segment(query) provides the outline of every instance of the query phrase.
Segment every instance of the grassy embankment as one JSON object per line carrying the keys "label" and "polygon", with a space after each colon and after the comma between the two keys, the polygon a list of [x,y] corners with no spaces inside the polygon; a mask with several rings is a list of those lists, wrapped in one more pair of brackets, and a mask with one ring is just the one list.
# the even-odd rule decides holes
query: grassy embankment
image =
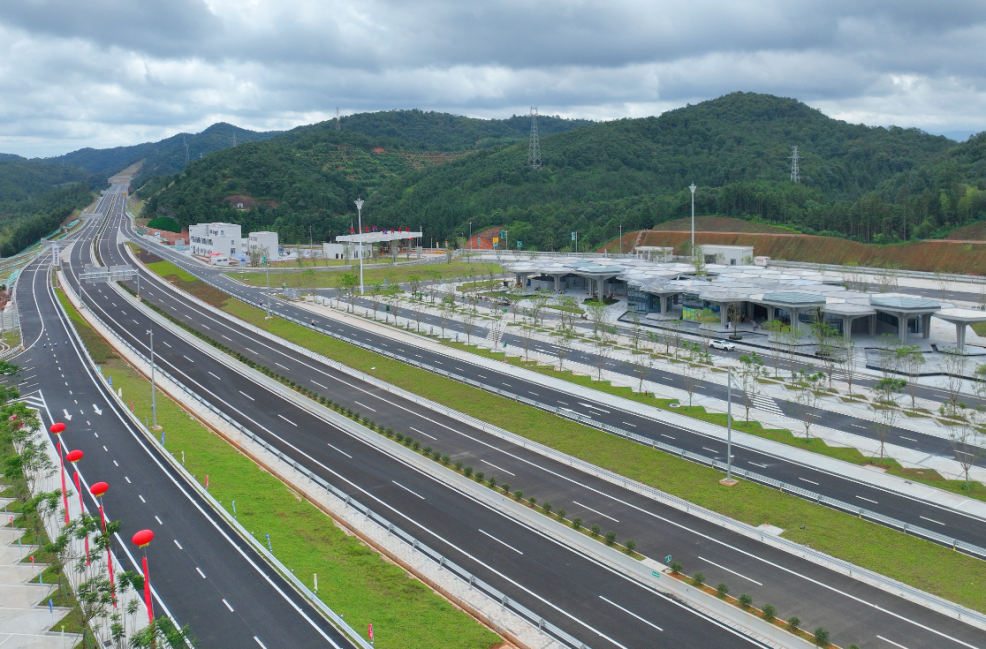
{"label": "grassy embankment", "polygon": [[[168,450],[180,461],[184,452],[185,467],[202,482],[208,473],[210,493],[222,503],[235,502],[239,522],[261,542],[268,533],[276,556],[311,588],[314,574],[318,574],[321,598],[360,632],[372,622],[380,648],[417,647],[484,649],[496,645],[501,639],[415,579],[336,526],[331,518],[258,466],[217,435],[187,415],[177,403],[159,393],[157,401],[158,421],[165,431]],[[103,374],[113,376],[114,388],[122,388],[126,400],[134,402],[134,413],[142,420],[151,414],[149,381],[116,356],[103,354]],[[107,348],[108,344],[82,320],[59,290],[59,298],[88,347],[96,338]]]}
{"label": "grassy embankment", "polygon": [[[426,281],[439,280],[443,278],[468,277],[474,276],[481,277],[491,269],[495,273],[501,272],[500,266],[495,264],[454,262],[450,264],[445,263],[409,266],[380,265],[373,267],[364,266],[364,283],[367,288],[384,284],[385,279],[389,285],[401,282],[406,282],[410,276],[417,275]],[[308,272],[278,273],[271,271],[270,282],[271,287],[285,285],[289,288],[336,288],[342,286],[342,272]],[[229,276],[251,286],[266,286],[267,280],[266,273],[249,273],[229,272]]]}
{"label": "grassy embankment", "polygon": [[[752,525],[769,523],[785,530],[784,537],[980,611],[986,611],[986,591],[974,584],[985,569],[982,561],[902,533],[747,481],[729,489],[719,485],[722,473],[569,421],[326,337],[280,319],[264,320],[265,312],[224,296],[214,302],[235,316],[321,354],[437,402],[684,499]],[[209,295],[210,288],[201,282],[191,290],[203,298]],[[170,275],[169,263],[151,264],[156,272]]]}

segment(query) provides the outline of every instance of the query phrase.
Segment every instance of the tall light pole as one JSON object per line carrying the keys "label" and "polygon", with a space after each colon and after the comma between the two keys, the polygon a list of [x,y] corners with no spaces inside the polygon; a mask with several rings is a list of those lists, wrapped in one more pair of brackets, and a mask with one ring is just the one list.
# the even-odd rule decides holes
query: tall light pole
{"label": "tall light pole", "polygon": [[621,222],[619,228],[620,226],[619,245],[619,252],[621,258],[623,253],[622,250],[622,224]]}
{"label": "tall light pole", "polygon": [[361,209],[364,203],[360,196],[355,202],[358,210],[358,218],[359,236],[360,238],[358,242],[360,244],[358,250],[359,258],[360,280],[360,294],[364,295],[363,272],[363,243],[361,238],[363,233],[361,223]]}
{"label": "tall light pole", "polygon": [[146,333],[150,336],[150,354],[151,376],[152,408],[153,425],[152,427],[155,431],[158,427],[156,416],[156,395],[155,370],[153,340],[153,329],[148,329]]}
{"label": "tall light pole", "polygon": [[472,236],[472,224],[471,219],[469,223],[470,233],[469,246],[470,248],[469,263],[471,263],[471,255],[473,247]]}
{"label": "tall light pole", "polygon": [[727,366],[727,473],[726,477],[719,483],[728,487],[736,486],[737,482],[732,476],[732,463],[731,440],[732,427],[731,406],[731,391],[732,387],[731,372],[731,366]]}
{"label": "tall light pole", "polygon": [[691,256],[694,257],[695,239],[695,192],[697,187],[693,182],[689,187],[691,194]]}

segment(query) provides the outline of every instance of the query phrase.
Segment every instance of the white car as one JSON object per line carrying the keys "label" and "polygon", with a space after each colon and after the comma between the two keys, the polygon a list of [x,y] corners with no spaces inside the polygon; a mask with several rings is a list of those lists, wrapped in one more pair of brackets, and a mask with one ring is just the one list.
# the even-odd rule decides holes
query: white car
{"label": "white car", "polygon": [[728,341],[716,339],[711,342],[711,347],[721,350],[726,351],[735,351],[737,346],[733,343]]}

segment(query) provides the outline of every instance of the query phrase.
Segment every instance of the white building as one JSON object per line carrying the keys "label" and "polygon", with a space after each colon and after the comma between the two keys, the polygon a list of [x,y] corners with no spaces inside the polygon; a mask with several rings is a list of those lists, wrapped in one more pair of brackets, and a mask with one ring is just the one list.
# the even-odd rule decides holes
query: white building
{"label": "white building", "polygon": [[716,245],[708,244],[696,244],[696,247],[701,249],[707,263],[736,266],[750,265],[754,263],[753,250],[753,246]]}
{"label": "white building", "polygon": [[216,223],[189,225],[189,242],[191,255],[210,257],[217,253],[224,255],[228,258],[239,258],[243,251],[243,241],[240,225],[220,222]]}
{"label": "white building", "polygon": [[338,260],[359,259],[361,251],[364,259],[372,257],[372,244],[364,244],[361,246],[357,244],[348,242],[344,243],[323,243],[323,254],[325,259],[334,260]]}
{"label": "white building", "polygon": [[264,231],[260,232],[251,232],[243,245],[244,251],[248,256],[250,251],[256,248],[272,262],[280,260],[278,235],[276,232]]}

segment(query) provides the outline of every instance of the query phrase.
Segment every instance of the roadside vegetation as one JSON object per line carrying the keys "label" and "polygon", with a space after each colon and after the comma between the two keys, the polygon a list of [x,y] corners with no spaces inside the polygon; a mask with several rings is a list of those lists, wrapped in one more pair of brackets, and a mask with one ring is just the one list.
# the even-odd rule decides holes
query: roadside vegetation
{"label": "roadside vegetation", "polygon": [[[426,281],[437,281],[448,278],[477,276],[481,277],[490,272],[499,274],[503,269],[497,264],[454,262],[450,264],[444,263],[397,266],[388,265],[383,267],[379,264],[364,265],[364,285],[367,292],[377,288],[384,288],[409,281],[412,276],[417,276]],[[285,273],[270,272],[270,284],[273,288],[285,285],[289,288],[345,288],[348,273],[336,272],[315,272],[309,266],[308,271]],[[266,273],[260,272],[239,273],[230,271],[227,276],[252,286],[266,286],[267,280]],[[162,270],[168,267],[180,270],[168,262],[156,262],[167,266],[155,266],[154,271],[163,274]],[[353,270],[357,275],[358,282],[358,264],[353,264]],[[193,277],[182,271],[187,277]]]}

